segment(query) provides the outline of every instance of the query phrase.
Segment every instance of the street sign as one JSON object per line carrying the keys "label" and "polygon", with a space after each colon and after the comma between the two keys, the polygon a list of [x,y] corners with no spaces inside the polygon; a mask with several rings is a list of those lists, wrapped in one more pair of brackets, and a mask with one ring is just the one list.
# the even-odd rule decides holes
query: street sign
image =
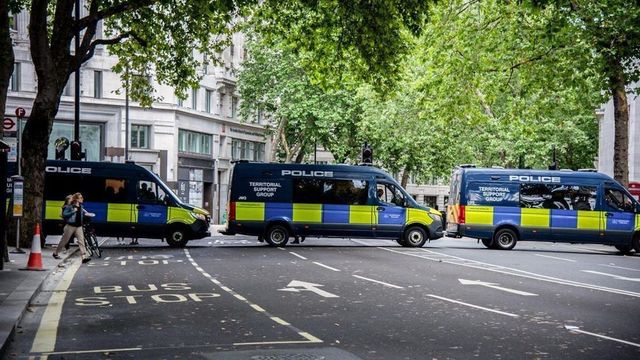
{"label": "street sign", "polygon": [[339,296],[317,288],[323,286],[323,285],[294,280],[288,284],[286,288],[278,289],[278,291],[295,292],[308,291],[316,293],[316,294],[326,298],[338,298]]}
{"label": "street sign", "polygon": [[499,284],[480,281],[478,280],[474,280],[458,279],[461,284],[466,285],[477,285],[484,286],[495,289],[507,292],[524,296],[539,296],[536,294],[507,288],[498,286]]}
{"label": "street sign", "polygon": [[3,140],[10,148],[7,158],[8,162],[16,162],[17,160],[17,147],[18,143],[17,138],[13,137],[5,137]]}
{"label": "street sign", "polygon": [[19,118],[25,117],[26,113],[26,110],[23,108],[21,107],[17,107],[15,111],[16,116]]}
{"label": "street sign", "polygon": [[12,132],[16,131],[16,123],[13,119],[9,118],[4,118],[3,121],[3,131],[6,132]]}

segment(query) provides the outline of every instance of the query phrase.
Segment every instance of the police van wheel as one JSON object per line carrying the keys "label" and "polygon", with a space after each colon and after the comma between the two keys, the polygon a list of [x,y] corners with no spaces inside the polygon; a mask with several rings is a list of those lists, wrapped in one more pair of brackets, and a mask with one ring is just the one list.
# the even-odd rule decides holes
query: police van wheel
{"label": "police van wheel", "polygon": [[632,248],[631,245],[615,245],[615,247],[620,253],[624,254],[628,254],[630,253]]}
{"label": "police van wheel", "polygon": [[402,246],[404,247],[408,246],[407,245],[404,238],[398,238],[400,239],[396,239],[397,243]]}
{"label": "police van wheel", "polygon": [[412,226],[405,231],[404,243],[403,246],[412,247],[422,247],[425,243],[427,239],[427,234],[423,228],[416,226]]}
{"label": "police van wheel", "polygon": [[289,233],[288,229],[284,226],[276,224],[271,226],[267,231],[265,235],[265,240],[272,246],[281,247],[286,245],[289,239]]}
{"label": "police van wheel", "polygon": [[507,228],[503,228],[498,231],[494,234],[493,242],[493,246],[498,249],[505,250],[511,250],[516,245],[517,241],[517,236],[516,232],[512,230]]}
{"label": "police van wheel", "polygon": [[640,232],[639,232],[635,234],[634,235],[632,242],[632,245],[635,250],[636,254],[640,254]]}
{"label": "police van wheel", "polygon": [[495,247],[492,239],[481,239],[482,244],[486,247],[490,249],[495,249]]}
{"label": "police van wheel", "polygon": [[188,241],[184,230],[178,227],[173,227],[175,228],[170,229],[167,235],[166,239],[168,246],[176,248],[181,247],[185,247]]}

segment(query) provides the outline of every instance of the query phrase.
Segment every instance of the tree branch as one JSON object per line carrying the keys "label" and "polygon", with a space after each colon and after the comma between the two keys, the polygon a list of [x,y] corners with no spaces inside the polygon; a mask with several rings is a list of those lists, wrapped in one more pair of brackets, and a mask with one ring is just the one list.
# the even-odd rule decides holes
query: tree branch
{"label": "tree branch", "polygon": [[[81,50],[79,55],[78,53],[74,58],[74,65],[79,66],[83,63],[88,60],[93,56],[95,52],[95,48],[100,45],[111,45],[119,43],[123,40],[129,37],[138,38],[131,33],[132,32],[128,32],[118,36],[114,38],[108,39],[98,39],[93,41],[89,46],[87,50]],[[77,62],[80,54],[86,54],[82,57],[82,61],[79,63]]]}
{"label": "tree branch", "polygon": [[131,0],[114,4],[113,6],[100,10],[96,10],[85,17],[80,19],[75,25],[81,30],[93,25],[97,24],[100,20],[129,11],[134,11],[141,8],[149,6],[157,2],[157,0]]}

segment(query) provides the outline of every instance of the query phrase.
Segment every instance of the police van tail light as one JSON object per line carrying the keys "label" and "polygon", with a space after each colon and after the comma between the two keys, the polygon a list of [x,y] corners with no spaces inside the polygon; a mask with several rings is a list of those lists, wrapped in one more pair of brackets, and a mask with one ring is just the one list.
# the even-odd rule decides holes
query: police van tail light
{"label": "police van tail light", "polygon": [[457,223],[461,224],[465,224],[466,219],[465,214],[465,206],[461,205],[459,207]]}
{"label": "police van tail light", "polygon": [[229,213],[228,220],[231,221],[235,221],[236,219],[236,203],[234,202],[230,202],[228,207],[229,209]]}

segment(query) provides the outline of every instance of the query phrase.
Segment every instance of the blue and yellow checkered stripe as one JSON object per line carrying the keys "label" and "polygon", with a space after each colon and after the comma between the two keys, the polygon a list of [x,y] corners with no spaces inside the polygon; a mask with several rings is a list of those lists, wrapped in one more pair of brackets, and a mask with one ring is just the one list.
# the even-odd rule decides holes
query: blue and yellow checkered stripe
{"label": "blue and yellow checkered stripe", "polygon": [[377,206],[369,205],[346,205],[324,204],[280,203],[246,202],[236,202],[236,221],[269,221],[275,219],[286,219],[295,223],[316,224],[340,224],[363,225],[420,223],[428,226],[434,221],[429,217],[427,211],[419,209],[408,209],[396,207],[387,207],[384,212],[377,212]]}
{"label": "blue and yellow checkered stripe", "polygon": [[466,225],[480,225],[495,226],[503,224],[510,224],[523,227],[534,228],[557,228],[600,231],[601,230],[615,230],[620,231],[631,230],[640,228],[640,215],[629,213],[612,213],[614,216],[606,217],[604,211],[559,210],[551,209],[481,206],[465,206]]}
{"label": "blue and yellow checkered stripe", "polygon": [[[99,223],[128,223],[151,224],[169,224],[177,222],[187,224],[191,224],[195,222],[195,218],[190,215],[191,211],[187,209],[178,207],[169,207],[162,205],[145,204],[139,209],[138,204],[126,203],[107,203],[85,202],[84,207],[87,211],[96,214],[92,221]],[[61,209],[64,202],[62,201],[47,200],[45,203],[45,220],[61,220]]]}

